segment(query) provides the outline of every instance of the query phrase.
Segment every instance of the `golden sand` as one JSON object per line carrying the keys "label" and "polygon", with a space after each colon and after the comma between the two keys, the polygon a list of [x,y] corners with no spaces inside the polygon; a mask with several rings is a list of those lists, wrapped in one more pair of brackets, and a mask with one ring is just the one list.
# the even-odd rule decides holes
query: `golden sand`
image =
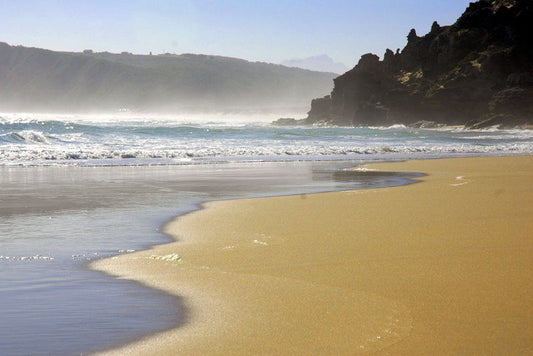
{"label": "golden sand", "polygon": [[353,354],[377,351],[382,354],[533,354],[533,156],[429,160],[370,165],[372,169],[428,173],[418,184],[392,188],[207,203],[202,210],[178,218],[166,226],[166,232],[179,240],[150,250],[95,262],[93,268],[124,278],[131,279],[181,297],[187,308],[185,325],[109,352],[113,354],[328,354]]}

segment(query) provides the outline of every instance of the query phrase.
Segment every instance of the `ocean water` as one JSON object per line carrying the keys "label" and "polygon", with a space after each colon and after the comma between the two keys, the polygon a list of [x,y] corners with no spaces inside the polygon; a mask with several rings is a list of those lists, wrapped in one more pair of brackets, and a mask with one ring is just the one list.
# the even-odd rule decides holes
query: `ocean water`
{"label": "ocean water", "polygon": [[373,155],[382,158],[392,157],[435,156],[462,154],[507,154],[533,152],[533,130],[502,130],[492,129],[472,131],[459,128],[437,129],[414,129],[399,125],[388,127],[359,128],[323,127],[278,127],[270,125],[267,121],[249,121],[244,118],[234,119],[230,117],[174,118],[170,117],[74,116],[8,114],[0,115],[0,165],[43,165],[48,164],[103,165],[187,164],[213,162],[339,159],[359,159],[363,156]]}
{"label": "ocean water", "polygon": [[198,208],[202,201],[379,187],[405,184],[418,174],[352,171],[346,169],[362,162],[462,155],[533,154],[533,132],[526,130],[501,130],[467,131],[458,129],[422,130],[398,126],[386,128],[327,128],[273,127],[265,120],[252,122],[230,117],[204,118],[38,115],[0,115],[0,355],[75,355],[110,347],[187,322],[187,302],[124,280],[119,280],[87,269],[86,264],[93,259],[131,252],[170,240],[158,230],[173,217]]}

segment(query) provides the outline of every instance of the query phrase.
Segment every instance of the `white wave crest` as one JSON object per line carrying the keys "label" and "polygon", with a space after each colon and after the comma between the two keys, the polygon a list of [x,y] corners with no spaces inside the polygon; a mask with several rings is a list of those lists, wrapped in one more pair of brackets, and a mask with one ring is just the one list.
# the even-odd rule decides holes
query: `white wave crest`
{"label": "white wave crest", "polygon": [[10,132],[5,134],[1,134],[0,137],[2,141],[14,143],[39,144],[50,144],[49,138],[42,132],[31,130],[24,130],[17,132]]}

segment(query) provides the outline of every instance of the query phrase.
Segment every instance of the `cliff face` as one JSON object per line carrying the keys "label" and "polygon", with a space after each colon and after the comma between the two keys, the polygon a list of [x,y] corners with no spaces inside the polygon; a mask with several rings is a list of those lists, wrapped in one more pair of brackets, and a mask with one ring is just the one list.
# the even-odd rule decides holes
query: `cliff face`
{"label": "cliff face", "polygon": [[408,34],[408,42],[404,49],[395,53],[388,49],[381,61],[375,54],[364,54],[354,68],[334,80],[334,89],[330,96],[314,100],[306,122],[311,123],[326,121],[340,125],[388,125],[397,123],[410,124],[423,120],[446,124],[465,124],[472,127],[495,125],[513,126],[533,123],[533,2],[529,0],[481,0],[471,4],[454,25],[441,27],[435,21],[430,32],[422,37],[418,37],[414,29]]}

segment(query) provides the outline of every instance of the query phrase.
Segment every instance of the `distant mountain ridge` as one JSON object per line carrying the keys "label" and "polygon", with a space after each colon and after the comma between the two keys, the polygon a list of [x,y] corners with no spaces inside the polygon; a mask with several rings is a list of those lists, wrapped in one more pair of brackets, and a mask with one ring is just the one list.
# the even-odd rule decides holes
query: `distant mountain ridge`
{"label": "distant mountain ridge", "polygon": [[[533,0],[480,0],[472,3],[452,26],[441,26],[435,21],[429,33],[419,38],[414,29],[409,32],[407,46],[400,52],[386,51],[383,60],[371,53],[365,54],[353,69],[334,79],[334,89],[329,96],[313,100],[307,119],[299,122],[308,124],[323,122],[340,125],[381,125],[404,124],[419,126],[452,125],[464,125],[475,128],[497,125],[510,127],[533,124]],[[295,121],[286,120],[281,123],[290,124]]]}
{"label": "distant mountain ridge", "polygon": [[348,69],[344,64],[339,62],[335,62],[332,58],[324,54],[322,55],[314,56],[306,58],[300,59],[294,59],[288,60],[281,62],[282,65],[290,67],[294,67],[316,71],[326,72],[330,72],[338,74],[341,74],[347,71]]}
{"label": "distant mountain ridge", "polygon": [[311,98],[325,94],[331,90],[334,74],[315,72],[272,64],[218,56],[189,54],[135,55],[127,53],[115,54],[106,52],[97,53],[87,50],[82,53],[58,52],[43,49],[12,46],[0,42],[0,111],[85,111],[106,111],[124,108],[143,111],[200,111],[242,109],[271,109],[288,107],[306,107]]}

